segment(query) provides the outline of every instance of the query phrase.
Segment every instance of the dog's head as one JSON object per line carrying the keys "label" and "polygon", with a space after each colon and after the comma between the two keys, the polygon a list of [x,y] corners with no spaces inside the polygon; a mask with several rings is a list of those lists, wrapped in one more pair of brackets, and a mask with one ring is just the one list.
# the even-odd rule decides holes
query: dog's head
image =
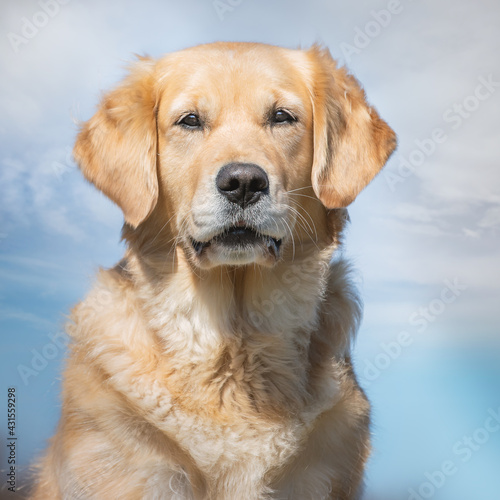
{"label": "dog's head", "polygon": [[119,87],[105,96],[97,114],[84,124],[76,142],[74,156],[85,176],[122,208],[128,229],[148,227],[152,238],[170,242],[181,247],[195,265],[206,268],[220,265],[273,264],[295,245],[320,242],[329,238],[329,210],[346,207],[381,169],[394,149],[396,142],[394,133],[367,102],[358,82],[335,64],[328,51],[315,46],[308,51],[290,50],[259,44],[235,43],[215,43],[174,53],[156,61],[144,57],[136,62],[129,75]]}

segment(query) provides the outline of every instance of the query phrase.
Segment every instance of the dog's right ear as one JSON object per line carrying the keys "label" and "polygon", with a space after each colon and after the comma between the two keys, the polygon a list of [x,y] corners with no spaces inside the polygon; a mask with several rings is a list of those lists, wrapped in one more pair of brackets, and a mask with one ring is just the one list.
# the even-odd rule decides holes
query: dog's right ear
{"label": "dog's right ear", "polygon": [[83,124],[77,137],[73,152],[74,157],[84,176],[121,208],[126,222],[135,228],[145,220],[154,208],[158,200],[156,115],[157,101],[154,76],[155,62],[147,58],[141,58],[132,67],[130,73],[119,87],[105,95],[97,112],[90,120]]}

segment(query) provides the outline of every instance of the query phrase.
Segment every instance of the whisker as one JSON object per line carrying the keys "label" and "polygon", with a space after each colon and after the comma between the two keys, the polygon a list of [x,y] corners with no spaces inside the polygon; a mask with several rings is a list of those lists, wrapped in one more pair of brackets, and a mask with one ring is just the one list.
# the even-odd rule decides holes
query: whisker
{"label": "whisker", "polygon": [[294,260],[295,256],[295,245],[294,236],[292,231],[289,225],[285,219],[282,219],[282,221],[287,227],[290,233],[291,238],[292,242],[292,261]]}
{"label": "whisker", "polygon": [[[299,225],[304,231],[305,233],[309,235],[307,227],[303,224],[301,220],[301,216],[295,208],[288,205],[287,204],[287,208],[295,215],[294,219],[294,223]],[[303,240],[299,239],[300,243],[301,242]]]}
{"label": "whisker", "polygon": [[[312,236],[313,230],[311,226],[302,214],[300,214],[299,210],[292,206],[288,205],[288,207],[292,212],[296,214],[299,219],[297,221],[300,225],[306,232],[307,234],[308,230],[309,230]],[[303,224],[299,221],[303,221],[304,224]]]}
{"label": "whisker", "polygon": [[312,185],[308,186],[307,186],[299,188],[293,189],[294,190],[285,191],[285,194],[287,194],[302,190],[307,189],[308,189],[312,188]]}
{"label": "whisker", "polygon": [[304,212],[309,218],[314,229],[315,236],[316,242],[318,239],[318,237],[315,223],[313,218],[306,209],[299,204],[299,203],[294,200],[290,199],[290,202],[294,203],[298,208],[298,209],[302,209]]}
{"label": "whisker", "polygon": [[[304,229],[304,231],[314,245],[319,250],[317,243],[318,240],[316,230],[314,226],[315,235],[315,239],[313,239],[312,234],[310,234],[306,228],[300,221],[301,220],[297,220],[298,225]],[[290,209],[295,211],[300,218],[303,219],[306,224],[307,224],[307,222],[303,216],[293,207],[289,206]],[[308,223],[308,226],[312,233],[312,230]]]}
{"label": "whisker", "polygon": [[160,234],[169,223],[174,217],[175,217],[176,213],[169,218],[158,232],[154,238],[148,244],[152,246],[154,242],[158,237]]}
{"label": "whisker", "polygon": [[292,197],[293,196],[299,196],[309,198],[318,202],[320,203],[322,202],[318,199],[314,197],[308,195],[296,193],[290,193]]}

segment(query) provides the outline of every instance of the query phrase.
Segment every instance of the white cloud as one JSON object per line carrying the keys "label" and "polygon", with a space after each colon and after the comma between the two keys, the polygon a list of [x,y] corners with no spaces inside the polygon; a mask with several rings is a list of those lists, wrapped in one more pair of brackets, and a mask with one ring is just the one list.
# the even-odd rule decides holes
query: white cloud
{"label": "white cloud", "polygon": [[47,320],[31,312],[12,307],[8,307],[0,306],[0,315],[1,321],[11,320],[15,320],[24,322],[29,323],[30,326],[36,328],[40,330],[53,330],[55,326],[53,322]]}
{"label": "white cloud", "polygon": [[35,257],[25,257],[17,255],[0,255],[0,262],[5,262],[11,265],[20,266],[33,270],[42,268],[52,270],[63,270],[62,267],[52,262],[48,262]]}
{"label": "white cloud", "polygon": [[438,224],[446,217],[463,215],[468,209],[467,207],[461,204],[450,204],[438,207],[440,208],[409,202],[402,202],[391,208],[391,216],[402,220],[410,220],[421,223],[431,223]]}
{"label": "white cloud", "polygon": [[11,158],[7,158],[2,161],[0,171],[0,213],[2,213],[5,220],[5,224],[9,224],[10,220],[24,225],[28,223],[28,215],[25,210],[25,205],[26,197],[24,184],[22,180],[26,173],[26,169],[23,162],[18,159]]}
{"label": "white cloud", "polygon": [[70,237],[79,243],[86,238],[85,232],[77,226],[74,222],[70,221],[67,212],[63,207],[58,209],[48,209],[43,212],[42,220],[45,225],[47,231],[62,234]]}
{"label": "white cloud", "polygon": [[489,228],[500,225],[500,206],[496,206],[489,209],[485,212],[482,218],[478,223],[478,226],[482,228]]}
{"label": "white cloud", "polygon": [[86,228],[96,224],[118,228],[122,221],[121,211],[94,188],[88,185],[72,160],[70,145],[62,148],[51,146],[34,160],[32,152],[19,153],[20,158],[7,158],[1,161],[0,182],[0,212],[5,218],[4,230],[8,231],[12,230],[19,224],[34,229],[40,224],[48,234],[58,234],[66,236],[80,243],[86,238]]}
{"label": "white cloud", "polygon": [[481,231],[475,231],[465,227],[463,228],[462,229],[463,233],[468,237],[473,238],[479,238],[481,233],[479,232]]}

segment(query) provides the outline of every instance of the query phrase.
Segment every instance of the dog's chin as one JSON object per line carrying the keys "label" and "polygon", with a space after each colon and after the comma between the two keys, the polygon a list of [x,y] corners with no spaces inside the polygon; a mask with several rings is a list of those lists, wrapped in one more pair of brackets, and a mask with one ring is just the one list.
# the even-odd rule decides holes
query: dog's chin
{"label": "dog's chin", "polygon": [[231,227],[207,241],[203,242],[190,238],[193,257],[196,264],[202,268],[209,268],[217,266],[242,266],[252,264],[256,264],[271,267],[279,260],[282,244],[282,240],[268,235],[261,234],[251,228],[245,227]]}

